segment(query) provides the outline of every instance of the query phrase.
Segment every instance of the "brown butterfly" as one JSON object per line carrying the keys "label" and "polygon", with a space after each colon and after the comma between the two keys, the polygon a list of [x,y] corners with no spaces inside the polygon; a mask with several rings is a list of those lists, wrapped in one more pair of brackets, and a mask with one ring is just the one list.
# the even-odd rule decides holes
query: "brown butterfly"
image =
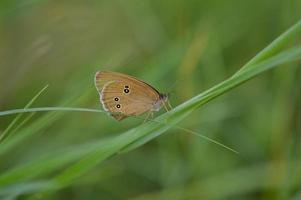
{"label": "brown butterfly", "polygon": [[117,120],[120,121],[124,119],[129,116],[136,116],[146,112],[148,112],[146,119],[154,112],[152,111],[158,111],[163,105],[168,112],[166,104],[171,108],[168,99],[168,95],[158,92],[155,88],[148,84],[134,77],[128,75],[115,72],[105,71],[98,71],[95,75],[95,85],[99,93],[100,97],[100,101],[105,111],[106,111]]}

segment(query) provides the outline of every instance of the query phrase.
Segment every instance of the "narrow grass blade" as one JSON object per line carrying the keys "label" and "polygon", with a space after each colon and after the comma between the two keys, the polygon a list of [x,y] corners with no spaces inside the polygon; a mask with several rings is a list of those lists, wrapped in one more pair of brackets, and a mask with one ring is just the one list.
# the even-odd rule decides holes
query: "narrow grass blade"
{"label": "narrow grass blade", "polygon": [[[58,112],[48,112],[48,113],[40,117],[33,123],[32,123],[27,127],[19,131],[20,133],[16,135],[8,140],[4,140],[2,144],[0,146],[0,155],[4,154],[5,153],[19,144],[23,141],[38,133],[41,133],[41,131],[51,124],[52,124],[66,114],[63,112],[58,113]],[[80,102],[84,100],[90,92],[91,91],[87,91],[78,98],[74,98],[74,97],[70,98],[71,100],[72,101],[68,100],[67,103],[69,105],[76,105]],[[2,116],[10,114],[14,114],[28,112],[26,109],[16,109],[18,110],[10,111],[4,111],[0,112],[0,117],[2,114]],[[63,102],[61,104],[65,106],[66,102]],[[54,107],[48,109],[53,109],[53,111],[55,111]],[[37,109],[36,111],[32,111],[35,112],[39,112]],[[44,109],[46,108],[41,108]]]}
{"label": "narrow grass blade", "polygon": [[68,107],[43,107],[39,108],[33,108],[17,109],[5,111],[0,111],[0,116],[13,115],[13,114],[26,113],[39,112],[56,111],[67,111],[84,112],[91,112],[102,113],[106,113],[105,111],[97,109],[82,108]]}
{"label": "narrow grass blade", "polygon": [[[7,137],[8,137],[9,132],[20,119],[23,115],[22,113],[19,113],[9,125],[3,132],[0,137],[0,145],[2,141]],[[24,108],[25,109],[29,108],[36,100],[48,87],[48,85],[47,85],[39,91],[28,103]]]}
{"label": "narrow grass blade", "polygon": [[290,28],[278,37],[270,44],[260,52],[253,58],[240,69],[233,75],[235,76],[242,72],[243,70],[251,68],[250,67],[250,66],[258,63],[274,55],[279,52],[282,48],[294,39],[301,33],[301,20],[300,20],[296,23]]}

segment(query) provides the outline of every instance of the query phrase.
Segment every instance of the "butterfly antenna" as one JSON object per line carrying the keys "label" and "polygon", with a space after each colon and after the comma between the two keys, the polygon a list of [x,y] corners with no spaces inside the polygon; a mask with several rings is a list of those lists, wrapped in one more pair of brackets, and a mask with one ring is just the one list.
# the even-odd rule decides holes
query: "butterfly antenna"
{"label": "butterfly antenna", "polygon": [[168,94],[173,93],[174,93],[175,89],[175,88],[179,83],[183,81],[183,79],[179,79],[175,81],[169,86],[167,92],[168,90]]}

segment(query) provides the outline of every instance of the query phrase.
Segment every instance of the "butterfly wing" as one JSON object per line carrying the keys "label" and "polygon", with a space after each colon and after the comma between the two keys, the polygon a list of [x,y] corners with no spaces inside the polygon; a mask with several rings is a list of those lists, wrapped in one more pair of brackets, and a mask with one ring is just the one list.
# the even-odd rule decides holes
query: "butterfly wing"
{"label": "butterfly wing", "polygon": [[125,80],[131,81],[136,84],[140,85],[141,84],[149,87],[153,89],[152,93],[156,94],[154,95],[159,95],[159,93],[155,88],[141,80],[138,79],[132,76],[127,75],[120,73],[108,71],[98,71],[95,75],[95,85],[98,91],[101,92],[105,84],[106,84],[110,81],[114,81]]}
{"label": "butterfly wing", "polygon": [[137,115],[141,114],[148,111],[152,110],[154,104],[159,100],[160,96],[159,92],[149,85],[133,77],[118,73],[114,72],[97,72],[95,78],[95,84],[100,95],[100,100],[102,104],[104,109],[112,115],[115,119],[120,121],[128,116]]}

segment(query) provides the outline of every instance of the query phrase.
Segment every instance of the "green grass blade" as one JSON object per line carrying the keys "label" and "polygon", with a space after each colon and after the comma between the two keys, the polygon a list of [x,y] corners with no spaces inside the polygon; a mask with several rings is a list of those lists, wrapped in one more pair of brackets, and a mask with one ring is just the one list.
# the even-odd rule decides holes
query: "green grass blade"
{"label": "green grass blade", "polygon": [[279,52],[282,48],[294,39],[301,33],[301,20],[299,20],[299,21],[277,38],[269,45],[260,52],[253,58],[247,63],[239,70],[234,74],[234,76],[237,75],[243,71],[243,70],[251,68],[250,67],[250,66],[258,63],[274,55]]}
{"label": "green grass blade", "polygon": [[[61,113],[55,112],[48,112],[48,113],[38,118],[35,122],[31,124],[27,127],[21,130],[19,134],[17,134],[13,137],[8,140],[4,140],[2,144],[0,146],[0,155],[4,154],[5,153],[19,144],[23,141],[38,133],[41,133],[42,130],[62,117],[66,113],[60,112]],[[0,112],[0,116],[3,116],[11,114],[16,114],[20,113],[29,112],[25,109],[16,109],[18,110],[2,111]],[[67,102],[70,105],[75,105],[84,100],[89,92],[91,91],[87,91],[86,93],[79,98],[73,98],[75,97],[70,98],[73,100]],[[39,108],[38,110],[30,110],[29,113],[32,112],[39,112]],[[48,109],[55,111],[55,107],[52,107]],[[42,110],[48,108],[41,108]],[[64,101],[62,104],[66,104]],[[76,99],[75,101],[72,99]]]}
{"label": "green grass blade", "polygon": [[14,134],[16,132],[28,122],[35,114],[36,113],[31,113],[23,120],[21,120],[23,121],[19,123],[11,132],[11,134]]}
{"label": "green grass blade", "polygon": [[[21,113],[19,113],[9,125],[3,132],[0,137],[0,145],[1,143],[5,138],[9,136],[10,129],[11,130],[14,126],[15,124],[19,122],[20,118],[24,115]],[[39,91],[26,105],[24,108],[25,109],[29,108],[36,100],[48,87],[48,85],[47,85]],[[1,117],[1,113],[0,115]]]}
{"label": "green grass blade", "polygon": [[105,111],[97,109],[82,108],[66,107],[42,107],[40,108],[32,108],[20,109],[16,109],[5,111],[0,111],[0,116],[13,115],[13,114],[26,113],[39,112],[56,111],[67,111],[84,112],[91,112],[102,113],[106,113]]}

